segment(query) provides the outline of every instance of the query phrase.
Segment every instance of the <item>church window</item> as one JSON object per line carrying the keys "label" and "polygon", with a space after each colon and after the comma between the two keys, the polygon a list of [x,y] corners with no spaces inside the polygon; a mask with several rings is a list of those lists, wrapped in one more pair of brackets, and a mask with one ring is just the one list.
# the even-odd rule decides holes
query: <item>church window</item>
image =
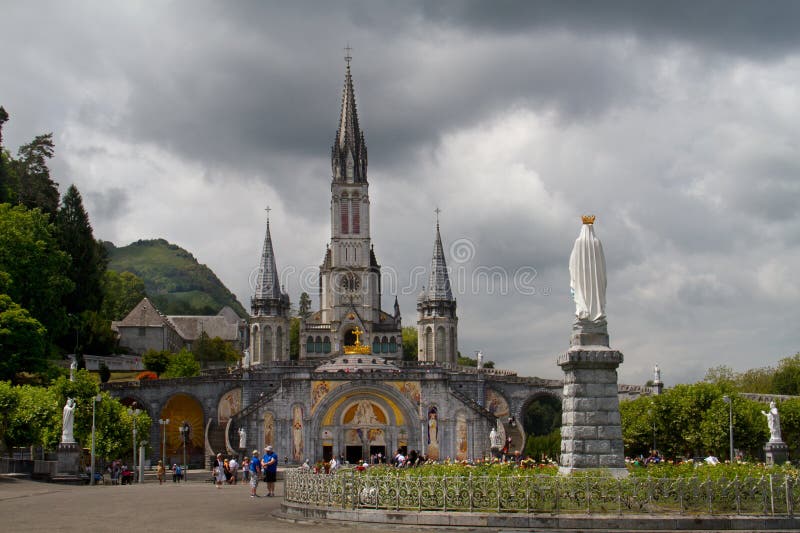
{"label": "church window", "polygon": [[436,331],[436,352],[435,356],[437,361],[444,360],[445,354],[445,347],[446,336],[444,328],[440,326]]}
{"label": "church window", "polygon": [[263,344],[262,355],[264,362],[266,362],[274,360],[273,354],[272,329],[270,326],[265,326],[263,329]]}
{"label": "church window", "polygon": [[373,353],[380,353],[380,341],[379,337],[375,336],[373,340],[373,345],[372,349]]}
{"label": "church window", "polygon": [[320,336],[317,336],[315,340],[315,352],[317,353],[321,353],[323,352],[322,347],[322,340]]}
{"label": "church window", "polygon": [[455,328],[450,329],[450,349],[451,357],[455,358],[457,353],[455,337]]}
{"label": "church window", "polygon": [[360,203],[358,198],[351,200],[352,218],[352,231],[355,235],[360,233]]}
{"label": "church window", "polygon": [[283,332],[281,327],[278,327],[276,330],[275,356],[274,359],[276,361],[281,359],[283,343]]}
{"label": "church window", "polygon": [[388,339],[385,335],[382,339],[381,345],[381,349],[382,353],[388,353]]}
{"label": "church window", "polygon": [[314,341],[313,337],[309,336],[307,339],[307,344],[306,351],[309,353],[314,353]]}
{"label": "church window", "polygon": [[350,200],[346,198],[343,198],[340,203],[341,221],[341,234],[349,234],[349,208]]}
{"label": "church window", "polygon": [[433,333],[432,328],[428,327],[425,333],[425,355],[431,359],[433,355]]}
{"label": "church window", "polygon": [[326,336],[325,336],[323,340],[323,352],[326,353],[330,353],[331,349],[331,344],[330,337]]}
{"label": "church window", "polygon": [[394,354],[397,350],[397,346],[396,339],[393,335],[389,340],[389,351]]}

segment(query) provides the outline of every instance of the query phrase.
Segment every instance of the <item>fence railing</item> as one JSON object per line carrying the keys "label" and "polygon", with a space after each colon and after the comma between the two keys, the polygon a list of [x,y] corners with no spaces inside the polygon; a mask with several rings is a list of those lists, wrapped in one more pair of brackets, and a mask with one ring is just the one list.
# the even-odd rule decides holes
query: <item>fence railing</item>
{"label": "fence railing", "polygon": [[794,476],[768,475],[757,478],[744,478],[703,480],[698,478],[605,478],[534,475],[508,476],[446,476],[438,477],[372,476],[367,473],[344,471],[331,475],[310,473],[303,469],[286,471],[285,499],[291,502],[344,509],[378,509],[398,511],[450,511],[566,514],[636,514],[792,516],[800,498],[800,488]]}

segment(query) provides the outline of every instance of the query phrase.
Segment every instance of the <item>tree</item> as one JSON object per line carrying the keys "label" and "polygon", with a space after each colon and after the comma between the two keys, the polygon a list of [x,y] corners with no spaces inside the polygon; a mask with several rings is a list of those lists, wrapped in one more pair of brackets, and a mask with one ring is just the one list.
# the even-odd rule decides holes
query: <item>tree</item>
{"label": "tree", "polygon": [[[9,447],[6,437],[6,432],[19,403],[19,393],[17,388],[12,386],[9,381],[0,381],[0,444],[4,444],[5,449]],[[0,453],[2,453],[3,449],[0,449]]]}
{"label": "tree", "polygon": [[73,284],[65,274],[69,266],[69,256],[59,249],[53,234],[53,227],[49,222],[47,216],[37,209],[29,210],[22,206],[11,206],[7,204],[0,204],[0,271],[6,272],[10,279],[7,289],[7,293],[13,301],[29,311],[47,330],[49,338],[54,338],[66,329],[66,316],[62,302],[63,296],[72,290]]}
{"label": "tree", "polygon": [[102,384],[103,383],[107,383],[111,376],[111,372],[109,368],[105,362],[100,362],[99,369],[98,373]]}
{"label": "tree", "polygon": [[42,372],[48,367],[46,335],[46,331],[40,322],[31,316],[29,312],[13,302],[8,295],[0,294],[0,380],[11,380],[16,382],[18,373],[23,372],[35,373]]}
{"label": "tree", "polygon": [[778,394],[793,395],[798,395],[800,392],[800,352],[791,357],[785,358],[780,361],[777,369],[773,377],[773,391]]}
{"label": "tree", "polygon": [[146,296],[144,283],[142,279],[130,272],[125,271],[120,273],[112,270],[106,270],[103,275],[101,285],[103,295],[100,313],[106,320],[121,320]]}
{"label": "tree", "polygon": [[219,337],[210,338],[205,332],[202,332],[199,338],[193,343],[192,352],[196,358],[201,364],[211,362],[217,362],[236,363],[240,358],[240,354],[228,343]]}
{"label": "tree", "polygon": [[115,353],[118,347],[118,340],[111,328],[111,321],[102,316],[98,311],[84,311],[79,316],[76,325],[79,330],[78,340],[80,341],[79,353],[83,353],[99,355],[104,355]]}
{"label": "tree", "polygon": [[18,157],[13,163],[17,181],[17,197],[20,203],[31,209],[38,208],[50,216],[55,215],[59,201],[58,184],[51,179],[47,163],[54,153],[54,145],[51,133],[36,136],[33,141],[20,147],[18,151]]}
{"label": "tree", "polygon": [[403,361],[414,361],[418,360],[418,333],[415,327],[408,326],[402,328],[402,341]]}
{"label": "tree", "polygon": [[170,357],[169,362],[163,376],[165,378],[193,377],[199,375],[201,366],[196,360],[194,354],[185,348]]}
{"label": "tree", "polygon": [[145,369],[155,372],[159,377],[167,368],[170,361],[170,352],[166,351],[149,350],[143,354],[143,362]]}
{"label": "tree", "polygon": [[311,299],[307,292],[302,292],[299,301],[299,309],[298,313],[301,318],[307,318],[310,313],[311,305]]}
{"label": "tree", "polygon": [[14,198],[13,193],[13,188],[10,182],[10,158],[3,146],[2,137],[2,130],[4,125],[10,117],[4,108],[0,105],[0,203],[11,203]]}
{"label": "tree", "polygon": [[61,249],[70,253],[71,259],[67,274],[74,284],[73,291],[65,295],[65,304],[67,312],[74,313],[99,310],[103,299],[102,282],[108,261],[104,247],[94,239],[92,227],[77,188],[73,183],[64,195],[55,219],[56,236]]}
{"label": "tree", "polygon": [[60,441],[61,429],[61,407],[52,388],[28,385],[23,385],[16,387],[19,400],[16,409],[10,417],[5,439],[8,446],[19,446],[40,445],[46,448],[52,448]]}

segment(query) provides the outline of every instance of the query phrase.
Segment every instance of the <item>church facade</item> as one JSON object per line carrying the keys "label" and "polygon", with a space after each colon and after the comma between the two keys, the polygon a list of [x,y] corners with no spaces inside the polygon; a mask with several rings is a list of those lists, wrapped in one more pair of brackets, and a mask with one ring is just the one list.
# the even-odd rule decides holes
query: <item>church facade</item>
{"label": "church facade", "polygon": [[[392,312],[381,309],[382,292],[380,268],[370,234],[370,208],[366,141],[360,128],[349,58],[347,62],[340,117],[331,152],[331,234],[319,271],[319,308],[300,321],[300,360],[289,360],[289,298],[280,285],[277,267],[278,247],[273,246],[268,220],[248,327],[249,343],[240,367],[233,371],[209,371],[196,378],[145,381],[128,384],[109,384],[105,387],[125,402],[147,410],[154,423],[149,436],[153,455],[179,461],[185,445],[192,462],[207,460],[218,452],[240,455],[271,444],[282,458],[292,463],[322,460],[341,455],[351,462],[413,450],[435,460],[465,460],[489,455],[489,432],[494,428],[521,450],[527,433],[521,422],[529,404],[544,396],[561,400],[564,381],[519,377],[512,371],[458,366],[458,311],[450,284],[438,220],[436,226],[428,285],[417,298],[418,358],[414,361],[402,361],[402,320],[396,297]],[[620,386],[620,397],[649,393],[644,387]]]}

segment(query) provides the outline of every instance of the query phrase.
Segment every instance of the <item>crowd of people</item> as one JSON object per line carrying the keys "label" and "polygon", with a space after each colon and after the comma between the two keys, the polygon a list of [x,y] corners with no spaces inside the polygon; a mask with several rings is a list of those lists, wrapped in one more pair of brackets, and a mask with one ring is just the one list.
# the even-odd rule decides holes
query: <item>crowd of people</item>
{"label": "crowd of people", "polygon": [[272,446],[266,446],[260,458],[258,450],[253,450],[251,455],[242,457],[241,464],[236,457],[224,458],[221,453],[218,454],[211,469],[215,485],[220,490],[225,484],[236,485],[239,481],[241,475],[242,481],[250,484],[250,496],[254,498],[258,497],[257,490],[260,481],[266,483],[267,491],[266,497],[273,497],[277,475],[278,457]]}

